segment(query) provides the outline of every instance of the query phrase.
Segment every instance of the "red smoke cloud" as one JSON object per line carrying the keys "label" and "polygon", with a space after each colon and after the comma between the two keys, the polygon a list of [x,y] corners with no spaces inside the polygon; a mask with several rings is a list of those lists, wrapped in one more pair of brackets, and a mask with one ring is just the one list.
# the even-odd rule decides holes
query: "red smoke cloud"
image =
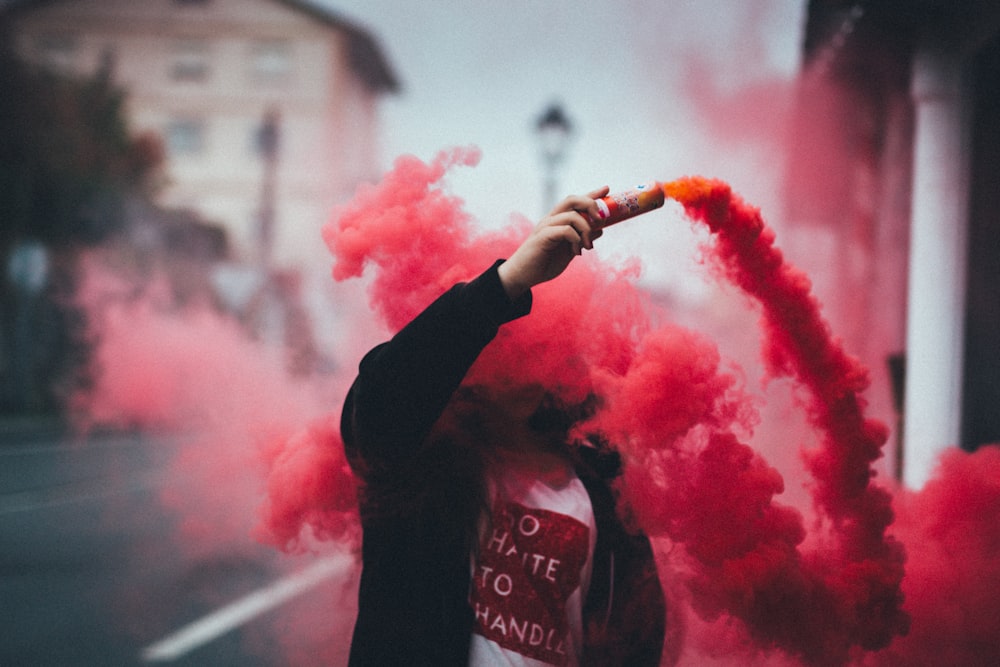
{"label": "red smoke cloud", "polygon": [[[629,462],[626,487],[646,531],[669,536],[689,553],[691,603],[708,619],[725,613],[744,622],[749,632],[764,648],[779,648],[814,664],[844,664],[853,648],[880,649],[906,630],[908,619],[901,610],[902,546],[886,534],[892,515],[889,492],[870,483],[886,432],[879,424],[865,419],[860,394],[867,386],[866,371],[833,340],[805,276],[784,261],[758,211],[742,203],[723,182],[687,179],[666,185],[666,194],[682,202],[689,216],[708,225],[717,240],[709,251],[719,274],[756,299],[762,308],[766,358],[771,374],[791,376],[808,391],[807,411],[814,427],[823,433],[822,446],[808,455],[816,502],[828,525],[828,539],[808,553],[799,549],[806,532],[799,512],[772,502],[783,489],[781,476],[735,436],[732,429],[749,433],[755,419],[733,377],[719,371],[719,354],[709,340],[671,325],[654,326],[654,313],[632,282],[592,258],[573,264],[570,275],[537,288],[534,314],[507,327],[472,369],[470,382],[490,382],[502,376],[557,385],[564,393],[578,398],[595,389],[607,398],[607,407],[589,423],[621,443]],[[511,238],[470,239],[462,216],[446,205],[448,198],[432,184],[449,164],[470,164],[479,156],[458,150],[428,165],[404,158],[382,185],[368,188],[327,227],[325,235],[336,258],[334,277],[358,274],[367,260],[377,267],[371,302],[393,329],[401,326],[454,280],[470,278],[515,243]]]}
{"label": "red smoke cloud", "polygon": [[955,448],[943,454],[932,477],[920,492],[901,491],[896,495],[897,520],[892,529],[906,545],[908,556],[903,590],[906,600],[905,607],[913,619],[910,633],[881,654],[868,658],[865,665],[965,665],[983,667],[997,664],[1000,651],[1000,520],[1000,446],[986,446],[971,455]]}
{"label": "red smoke cloud", "polygon": [[[253,529],[266,474],[279,478],[289,458],[317,460],[304,446],[289,451],[282,445],[312,419],[318,419],[329,410],[318,384],[288,377],[285,352],[249,338],[239,324],[203,306],[177,307],[162,283],[155,279],[141,290],[115,276],[94,255],[86,258],[84,278],[77,299],[87,312],[88,336],[96,343],[90,361],[93,386],[75,396],[72,404],[81,430],[98,423],[171,434],[173,454],[168,470],[161,470],[161,501],[181,518],[179,545],[194,554],[226,549]],[[268,503],[267,512],[285,512],[280,504]]]}
{"label": "red smoke cloud", "polygon": [[[595,390],[605,398],[604,408],[584,427],[601,430],[619,446],[626,459],[624,491],[636,509],[636,521],[657,540],[662,575],[672,603],[665,663],[697,664],[711,653],[720,664],[774,662],[813,664],[919,665],[928,655],[934,664],[983,664],[996,655],[1000,606],[992,592],[1000,579],[1000,536],[994,520],[1000,507],[1000,457],[992,451],[971,456],[955,452],[944,459],[936,479],[921,493],[895,493],[876,483],[873,466],[885,441],[885,429],[865,417],[866,370],[832,337],[805,275],[784,260],[760,214],[719,181],[681,179],[665,186],[690,218],[712,232],[705,254],[715,276],[740,288],[760,308],[763,354],[769,374],[790,379],[820,444],[805,452],[817,522],[805,523],[802,510],[776,502],[788,481],[748,444],[761,420],[752,397],[710,338],[677,325],[636,286],[637,265],[613,266],[601,261],[599,249],[574,262],[563,277],[536,288],[534,313],[505,327],[472,368],[470,383],[512,378],[549,383],[572,398]],[[290,552],[317,547],[319,540],[357,543],[355,491],[336,428],[341,398],[358,360],[350,360],[331,388],[271,382],[284,374],[277,367],[260,370],[260,350],[193,316],[153,312],[137,340],[156,341],[169,332],[198,328],[168,359],[150,360],[165,349],[129,343],[134,314],[110,322],[103,378],[89,400],[95,417],[129,413],[136,423],[166,421],[181,425],[193,414],[212,413],[217,429],[242,439],[235,459],[269,473],[257,486],[256,501],[266,492],[256,534]],[[495,259],[509,254],[530,229],[529,221],[517,218],[503,231],[476,234],[459,201],[441,185],[449,170],[478,163],[476,149],[456,149],[428,162],[402,157],[380,183],[361,187],[354,200],[335,212],[323,235],[334,256],[334,278],[345,281],[370,271],[370,307],[389,331],[397,330],[453,282],[474,277]],[[241,382],[267,388],[268,405],[203,378],[206,363],[199,349],[213,349],[222,340],[232,353],[216,361],[224,367],[246,365]],[[228,446],[204,437],[185,456],[187,466],[213,461],[212,447]],[[145,369],[145,399],[133,402],[134,392],[115,389],[138,368]],[[115,363],[113,349],[133,350],[122,364]],[[942,589],[956,592],[947,605],[936,596]]]}
{"label": "red smoke cloud", "polygon": [[[886,533],[893,517],[890,492],[874,484],[872,463],[880,457],[887,431],[881,424],[864,418],[862,393],[868,386],[866,370],[833,339],[806,276],[785,261],[758,210],[744,203],[723,182],[692,178],[666,184],[667,195],[679,200],[690,217],[707,225],[716,239],[710,255],[718,272],[757,301],[761,308],[765,360],[772,375],[791,377],[807,391],[802,403],[812,424],[821,435],[819,448],[805,453],[814,482],[812,497],[830,532],[820,547],[805,552],[796,548],[805,536],[801,521],[790,510],[770,504],[770,496],[783,490],[781,479],[733,437],[724,433],[713,434],[680,487],[687,502],[678,504],[687,511],[672,519],[670,535],[685,545],[695,562],[693,593],[709,614],[730,613],[745,622],[751,634],[766,647],[782,648],[813,664],[845,664],[853,647],[871,650],[883,648],[896,636],[905,634],[910,620],[901,608],[904,553],[901,544]],[[704,515],[705,508],[715,508],[722,520]]]}

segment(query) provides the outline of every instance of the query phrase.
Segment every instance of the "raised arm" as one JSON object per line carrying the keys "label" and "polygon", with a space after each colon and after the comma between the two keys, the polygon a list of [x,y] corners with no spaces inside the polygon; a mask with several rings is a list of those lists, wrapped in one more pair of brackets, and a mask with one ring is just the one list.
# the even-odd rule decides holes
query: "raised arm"
{"label": "raised arm", "polygon": [[594,199],[607,193],[606,187],[591,194],[567,197],[545,217],[506,262],[499,262],[472,281],[452,287],[387,342],[370,351],[361,362],[358,376],[346,399],[341,424],[341,432],[352,463],[362,474],[372,466],[402,466],[419,452],[419,448],[479,353],[496,335],[501,325],[531,311],[531,287],[559,275],[582,250],[591,248],[600,231],[591,231],[589,219],[597,214]]}

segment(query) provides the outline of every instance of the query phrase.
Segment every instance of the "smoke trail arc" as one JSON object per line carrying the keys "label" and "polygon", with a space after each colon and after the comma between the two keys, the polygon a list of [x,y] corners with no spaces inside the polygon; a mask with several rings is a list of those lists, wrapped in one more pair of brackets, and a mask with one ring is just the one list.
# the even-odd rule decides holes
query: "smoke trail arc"
{"label": "smoke trail arc", "polygon": [[[781,475],[741,438],[759,417],[733,376],[721,371],[721,355],[711,339],[663,320],[636,282],[634,268],[611,269],[592,254],[572,264],[563,278],[537,287],[532,315],[507,325],[477,360],[466,381],[474,384],[506,381],[547,384],[557,377],[561,394],[575,401],[594,391],[607,400],[588,425],[619,446],[626,460],[624,489],[641,527],[682,547],[687,562],[679,573],[664,562],[666,577],[685,581],[691,607],[702,619],[738,618],[758,649],[781,651],[811,665],[843,665],[856,653],[881,649],[906,631],[908,620],[902,609],[903,548],[887,532],[893,520],[890,494],[874,484],[872,467],[886,438],[885,428],[864,416],[865,369],[832,336],[805,275],[784,260],[760,214],[718,180],[685,178],[660,185],[665,195],[681,203],[691,220],[707,226],[713,240],[708,256],[715,272],[755,300],[761,308],[764,354],[769,374],[791,378],[805,390],[807,415],[821,442],[806,454],[822,531],[807,531],[799,511],[774,502],[785,486]],[[400,159],[381,184],[370,186],[335,214],[323,233],[335,259],[334,279],[343,280],[374,268],[369,290],[371,309],[391,331],[400,328],[454,281],[467,279],[517,246],[531,225],[524,219],[499,232],[474,235],[459,202],[439,187],[448,169],[476,164],[478,152],[455,150],[427,165],[414,158]],[[300,439],[287,440],[272,474],[263,532],[281,547],[295,546],[303,526],[321,539],[357,539],[353,483],[339,450],[339,436],[327,425]]]}
{"label": "smoke trail arc", "polygon": [[[716,608],[741,618],[755,637],[797,654],[812,664],[845,664],[853,646],[872,651],[887,646],[894,637],[905,634],[909,623],[901,593],[905,556],[902,544],[887,533],[893,519],[890,493],[873,483],[873,462],[879,457],[888,432],[879,422],[865,418],[861,392],[869,386],[866,369],[833,338],[806,276],[784,260],[758,210],[742,201],[725,182],[690,176],[664,184],[665,195],[681,203],[688,217],[707,226],[715,239],[710,258],[723,277],[754,298],[761,308],[765,359],[770,375],[790,377],[807,391],[806,410],[810,422],[821,436],[819,448],[805,453],[809,470],[814,479],[814,503],[829,525],[832,543],[815,552],[800,555],[792,546],[797,537],[792,520],[769,506],[770,518],[760,524],[772,531],[779,516],[789,539],[782,541],[763,536],[751,547],[744,546],[740,558],[727,564],[719,559],[720,550],[690,543],[688,550],[703,567],[703,574],[719,575],[726,565],[757,566],[754,589],[716,598]],[[719,434],[701,456],[709,458],[734,455],[736,443]],[[703,492],[695,480],[685,485],[696,499]],[[697,540],[695,531],[675,531],[683,540]],[[704,481],[710,486],[718,486],[720,470]],[[753,466],[743,453],[742,475]],[[712,587],[711,577],[700,576],[697,582]],[[759,568],[762,561],[769,563],[763,576]],[[761,558],[748,558],[756,550]]]}

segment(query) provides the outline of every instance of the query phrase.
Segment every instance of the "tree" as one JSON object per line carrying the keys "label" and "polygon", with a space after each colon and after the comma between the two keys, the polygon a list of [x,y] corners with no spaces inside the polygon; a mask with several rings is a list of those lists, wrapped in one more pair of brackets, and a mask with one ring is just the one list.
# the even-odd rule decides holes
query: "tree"
{"label": "tree", "polygon": [[84,349],[74,335],[78,318],[69,298],[74,291],[76,258],[80,249],[102,243],[125,229],[129,223],[126,204],[132,199],[148,199],[164,153],[159,139],[151,135],[133,137],[124,116],[124,94],[113,86],[110,60],[91,79],[77,80],[24,63],[11,52],[8,38],[0,46],[0,258],[0,409],[8,411],[46,411],[57,407],[58,400],[52,389],[52,378],[65,373]]}
{"label": "tree", "polygon": [[5,47],[0,49],[0,139],[0,213],[6,245],[19,238],[35,239],[52,248],[97,243],[124,227],[123,205],[127,197],[145,193],[163,158],[157,139],[149,136],[131,137],[123,113],[124,95],[111,84],[110,62],[89,80],[76,80],[24,64]]}

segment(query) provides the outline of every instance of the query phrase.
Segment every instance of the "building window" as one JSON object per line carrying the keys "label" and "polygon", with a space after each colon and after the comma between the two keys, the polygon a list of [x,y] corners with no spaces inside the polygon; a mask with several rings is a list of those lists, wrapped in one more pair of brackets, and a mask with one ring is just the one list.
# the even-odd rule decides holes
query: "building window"
{"label": "building window", "polygon": [[186,155],[191,156],[203,153],[205,148],[205,122],[195,119],[177,119],[168,124],[166,132],[166,142],[169,152],[174,155]]}
{"label": "building window", "polygon": [[285,81],[290,77],[292,66],[292,55],[291,44],[286,40],[267,40],[256,43],[253,47],[251,55],[252,75],[255,80],[274,83],[279,83]]}
{"label": "building window", "polygon": [[45,66],[61,72],[69,72],[74,68],[79,50],[79,40],[75,35],[67,34],[48,34],[39,37],[36,44],[39,61]]}
{"label": "building window", "polygon": [[180,40],[175,43],[172,54],[170,75],[173,80],[178,81],[198,82],[207,79],[209,72],[209,51],[207,42],[200,39],[189,38]]}

